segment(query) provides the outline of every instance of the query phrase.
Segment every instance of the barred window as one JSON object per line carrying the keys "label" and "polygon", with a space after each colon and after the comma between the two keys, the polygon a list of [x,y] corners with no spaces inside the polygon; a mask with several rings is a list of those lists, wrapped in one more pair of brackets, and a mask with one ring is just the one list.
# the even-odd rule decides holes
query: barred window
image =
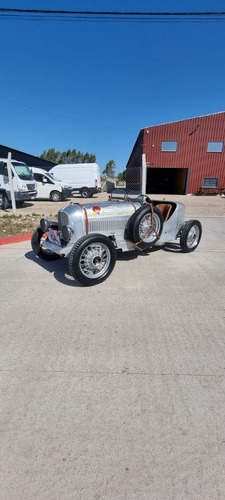
{"label": "barred window", "polygon": [[217,188],[218,184],[218,178],[204,178],[203,181],[203,188]]}

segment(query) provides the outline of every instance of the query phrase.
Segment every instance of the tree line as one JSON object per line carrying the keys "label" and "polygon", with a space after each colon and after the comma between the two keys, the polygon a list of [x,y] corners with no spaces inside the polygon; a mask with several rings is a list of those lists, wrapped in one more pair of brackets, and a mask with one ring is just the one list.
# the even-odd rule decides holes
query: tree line
{"label": "tree line", "polygon": [[60,151],[56,151],[55,148],[51,148],[47,150],[49,151],[44,150],[40,157],[42,159],[52,162],[56,164],[77,163],[92,163],[96,162],[96,156],[93,154],[86,153],[84,154],[81,152],[74,149],[61,152]]}
{"label": "tree line", "polygon": [[[55,148],[50,148],[46,151],[45,149],[40,156],[41,159],[57,164],[83,163],[96,163],[96,155],[87,153],[83,153],[74,149],[69,149],[63,152],[55,150]],[[105,167],[106,168],[102,171],[103,176],[111,177],[115,177],[116,173],[116,165],[114,160],[109,160]],[[118,180],[123,181],[125,171],[118,174]]]}

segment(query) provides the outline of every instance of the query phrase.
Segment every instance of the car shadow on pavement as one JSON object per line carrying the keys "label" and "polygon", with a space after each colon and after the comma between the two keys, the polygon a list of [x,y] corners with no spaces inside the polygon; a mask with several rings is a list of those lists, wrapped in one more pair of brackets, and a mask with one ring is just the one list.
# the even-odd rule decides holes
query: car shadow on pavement
{"label": "car shadow on pavement", "polygon": [[165,245],[161,247],[161,249],[167,252],[178,253],[183,253],[179,243],[166,243]]}
{"label": "car shadow on pavement", "polygon": [[117,251],[117,260],[120,261],[127,261],[136,259],[139,257],[143,257],[147,256],[151,253],[160,251],[164,251],[174,253],[179,253],[181,252],[181,248],[179,244],[177,243],[165,243],[164,245],[160,246],[155,246],[150,249],[143,250],[135,250],[124,252],[120,250]]}
{"label": "car shadow on pavement", "polygon": [[[29,251],[24,255],[27,259],[32,261],[50,273],[53,273],[55,279],[62,284],[73,287],[83,287],[83,285],[74,280],[72,276],[69,274],[68,265],[68,259],[66,258],[58,259],[60,260],[46,261],[41,259],[36,256],[33,251]],[[130,261],[139,258],[147,257],[150,253],[157,252],[161,250],[169,252],[176,253],[181,252],[180,245],[173,243],[168,243],[162,246],[157,246],[147,250],[142,251],[136,250],[124,252],[117,250],[116,259],[119,261]]]}
{"label": "car shadow on pavement", "polygon": [[58,260],[48,261],[43,260],[39,258],[31,251],[30,251],[25,254],[25,256],[27,259],[32,261],[50,273],[53,273],[55,279],[59,282],[65,285],[73,287],[82,287],[82,285],[76,281],[74,280],[72,276],[70,276],[68,268],[68,260],[67,258],[63,258]]}

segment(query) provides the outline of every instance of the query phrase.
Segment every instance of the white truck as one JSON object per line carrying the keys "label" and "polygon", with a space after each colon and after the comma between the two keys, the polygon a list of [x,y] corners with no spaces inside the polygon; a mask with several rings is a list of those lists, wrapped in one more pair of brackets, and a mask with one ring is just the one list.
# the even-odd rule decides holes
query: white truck
{"label": "white truck", "polygon": [[[24,201],[34,199],[37,193],[35,180],[33,174],[29,168],[24,162],[18,161],[11,159],[11,167],[15,200],[17,206],[22,206]],[[7,158],[0,158],[0,208],[7,209],[11,204],[11,193],[7,165]]]}
{"label": "white truck", "polygon": [[73,187],[65,185],[62,181],[57,178],[51,173],[37,167],[32,167],[32,171],[34,175],[34,180],[35,178],[37,189],[37,199],[49,199],[55,202],[63,200],[72,196],[71,191]]}
{"label": "white truck", "polygon": [[63,182],[68,185],[72,186],[72,194],[79,193],[82,198],[88,198],[101,191],[100,170],[98,163],[80,163],[78,164],[60,164],[53,167],[49,172],[53,174]]}

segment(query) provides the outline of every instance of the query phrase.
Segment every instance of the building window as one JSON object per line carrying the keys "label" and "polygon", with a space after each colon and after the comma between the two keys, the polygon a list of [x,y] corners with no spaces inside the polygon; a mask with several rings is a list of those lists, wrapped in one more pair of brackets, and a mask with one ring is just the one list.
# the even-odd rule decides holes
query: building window
{"label": "building window", "polygon": [[208,144],[207,152],[212,152],[221,153],[223,151],[223,147],[224,143],[222,142],[209,141]]}
{"label": "building window", "polygon": [[178,143],[177,141],[162,141],[162,144],[161,151],[171,152],[175,152],[177,151]]}
{"label": "building window", "polygon": [[203,181],[203,188],[217,188],[218,184],[218,178],[204,178]]}

